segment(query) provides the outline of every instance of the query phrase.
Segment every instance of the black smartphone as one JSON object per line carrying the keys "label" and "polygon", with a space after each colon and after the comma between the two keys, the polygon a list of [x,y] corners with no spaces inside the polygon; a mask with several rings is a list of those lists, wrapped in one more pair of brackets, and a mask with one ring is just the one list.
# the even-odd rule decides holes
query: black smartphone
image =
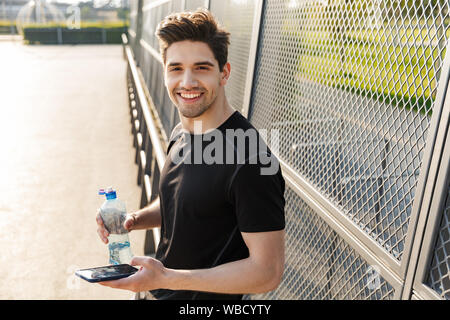
{"label": "black smartphone", "polygon": [[104,281],[115,280],[127,277],[133,274],[138,271],[138,269],[128,264],[119,264],[117,265],[111,265],[91,268],[76,270],[75,274],[81,278],[89,282],[99,282]]}

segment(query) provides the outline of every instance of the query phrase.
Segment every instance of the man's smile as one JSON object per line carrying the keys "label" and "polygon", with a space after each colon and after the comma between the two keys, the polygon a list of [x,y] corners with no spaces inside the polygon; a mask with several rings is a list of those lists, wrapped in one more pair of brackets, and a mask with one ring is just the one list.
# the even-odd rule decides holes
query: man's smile
{"label": "man's smile", "polygon": [[178,92],[177,94],[181,99],[183,102],[188,103],[192,103],[197,101],[202,97],[204,93],[202,92],[193,92],[189,93],[185,92]]}

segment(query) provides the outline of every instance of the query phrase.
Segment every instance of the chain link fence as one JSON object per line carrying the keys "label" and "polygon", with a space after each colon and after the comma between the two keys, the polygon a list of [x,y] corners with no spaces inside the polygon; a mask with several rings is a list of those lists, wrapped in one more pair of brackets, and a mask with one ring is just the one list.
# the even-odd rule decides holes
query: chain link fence
{"label": "chain link fence", "polygon": [[[226,89],[227,97],[234,108],[241,111],[259,129],[279,131],[279,146],[269,146],[277,151],[287,183],[286,196],[286,262],[283,282],[277,290],[261,295],[249,295],[246,299],[374,299],[449,298],[449,204],[431,212],[434,201],[444,203],[448,192],[435,193],[433,187],[439,176],[447,176],[448,166],[438,165],[449,161],[446,138],[450,99],[447,94],[450,60],[447,50],[450,33],[450,3],[446,0],[388,1],[312,0],[205,1],[131,0],[129,42],[139,69],[144,82],[164,140],[179,121],[178,115],[165,90],[159,48],[154,34],[157,24],[170,12],[194,9],[201,6],[210,9],[231,34],[229,53],[231,76]],[[423,270],[423,279],[419,280],[415,270],[418,263]],[[423,234],[429,234],[429,246],[424,249]],[[448,182],[443,180],[441,186],[448,186]]]}

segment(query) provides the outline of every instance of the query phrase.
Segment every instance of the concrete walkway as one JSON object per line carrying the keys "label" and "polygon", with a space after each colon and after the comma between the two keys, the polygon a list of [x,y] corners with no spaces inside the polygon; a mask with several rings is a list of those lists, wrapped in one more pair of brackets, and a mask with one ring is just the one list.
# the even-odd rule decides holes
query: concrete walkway
{"label": "concrete walkway", "polygon": [[[117,189],[119,198],[125,201],[129,211],[139,209],[140,190],[136,184],[137,167],[134,163],[134,157],[125,78],[126,64],[122,57],[121,45],[97,45],[27,46],[20,42],[3,39],[0,43],[0,147],[0,299],[131,299],[134,293],[104,287],[97,284],[90,284],[74,276],[74,271],[79,268],[108,264],[107,248],[96,235],[95,212],[105,199],[96,193],[99,188],[111,185]],[[132,250],[135,255],[143,255],[144,231],[135,231],[130,234]]]}

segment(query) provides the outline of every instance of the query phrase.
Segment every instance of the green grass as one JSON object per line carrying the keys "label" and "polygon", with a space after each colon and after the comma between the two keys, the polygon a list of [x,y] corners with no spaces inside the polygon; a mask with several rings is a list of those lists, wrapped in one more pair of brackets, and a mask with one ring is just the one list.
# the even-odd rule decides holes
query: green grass
{"label": "green grass", "polygon": [[[93,22],[83,22],[83,20],[80,24],[80,28],[109,28],[128,27],[129,25],[129,21],[124,22],[122,21],[115,21]],[[38,23],[28,24],[24,25],[23,28],[48,28],[63,27],[67,27],[67,25],[64,21],[63,23],[53,22],[55,23],[36,24]]]}
{"label": "green grass", "polygon": [[[121,21],[115,22],[83,22],[80,24],[80,28],[70,30],[67,25],[58,23],[37,24],[27,25],[23,27],[23,35],[25,43],[32,44],[36,43],[43,44],[55,44],[60,43],[64,44],[85,43],[122,43],[121,35],[127,28],[128,24]],[[58,29],[61,31],[59,39]]]}
{"label": "green grass", "polygon": [[[436,74],[439,59],[443,60],[445,53],[445,48],[439,52],[437,45],[437,36],[426,29],[403,29],[399,32],[379,29],[375,30],[355,30],[341,34],[333,34],[328,31],[318,31],[310,30],[302,32],[291,32],[286,27],[280,44],[283,48],[289,44],[296,43],[295,50],[296,56],[290,55],[291,63],[296,64],[296,77],[306,78],[325,85],[338,88],[375,99],[424,114],[432,115],[431,109],[436,93]],[[446,36],[450,38],[450,29],[447,25],[445,32]]]}

